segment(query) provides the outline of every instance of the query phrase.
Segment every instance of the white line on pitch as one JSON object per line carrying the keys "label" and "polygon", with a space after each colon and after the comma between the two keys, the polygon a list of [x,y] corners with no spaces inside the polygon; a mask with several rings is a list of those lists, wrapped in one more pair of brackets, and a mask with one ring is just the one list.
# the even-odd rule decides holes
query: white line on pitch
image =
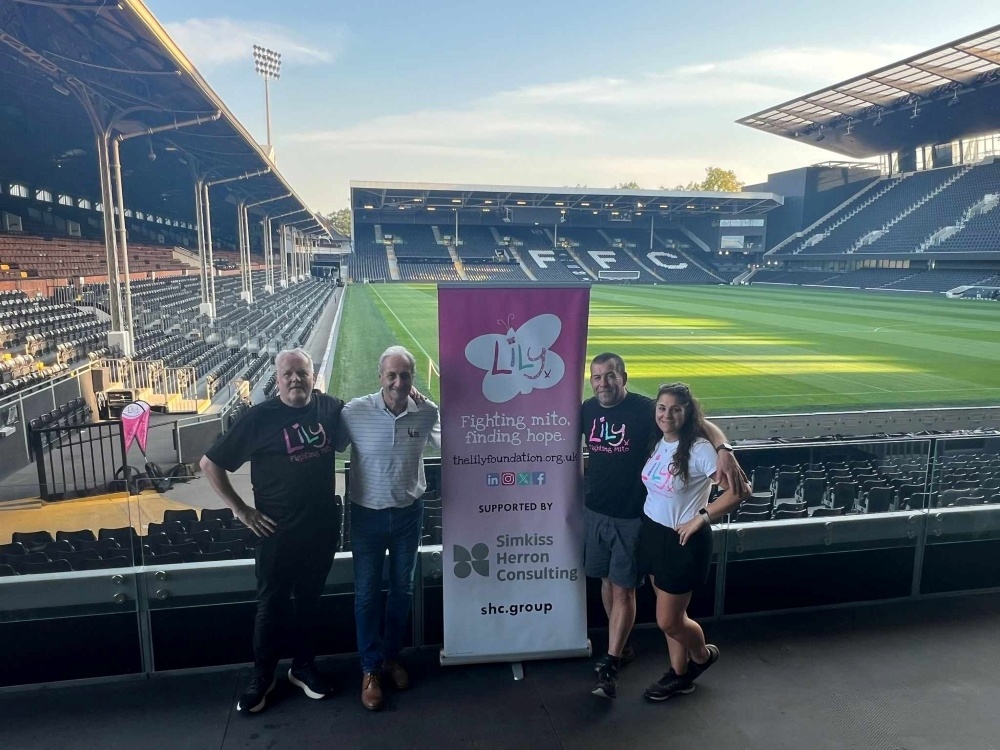
{"label": "white line on pitch", "polygon": [[420,350],[429,360],[433,361],[433,358],[429,354],[422,346],[417,338],[413,335],[394,311],[379,293],[379,292],[370,285],[369,287],[379,298],[407,334],[413,341]]}

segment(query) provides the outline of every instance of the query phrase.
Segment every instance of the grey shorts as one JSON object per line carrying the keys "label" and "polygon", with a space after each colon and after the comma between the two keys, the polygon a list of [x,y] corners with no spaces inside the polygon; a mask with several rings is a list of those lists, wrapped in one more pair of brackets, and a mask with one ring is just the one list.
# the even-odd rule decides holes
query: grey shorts
{"label": "grey shorts", "polygon": [[585,541],[584,559],[586,576],[597,578],[607,578],[614,584],[623,588],[634,589],[638,587],[642,580],[638,564],[638,549],[642,519],[624,519],[607,516],[585,508],[584,513]]}

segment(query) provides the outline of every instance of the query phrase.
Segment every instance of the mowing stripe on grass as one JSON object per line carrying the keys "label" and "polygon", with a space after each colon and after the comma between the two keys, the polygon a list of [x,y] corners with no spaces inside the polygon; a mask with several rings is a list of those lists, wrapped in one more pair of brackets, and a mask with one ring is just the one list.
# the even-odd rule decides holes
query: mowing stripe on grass
{"label": "mowing stripe on grass", "polygon": [[[608,286],[598,284],[593,287],[587,354],[610,350],[620,353],[628,364],[630,389],[652,394],[662,378],[687,380],[714,414],[898,408],[996,403],[1000,365],[1000,305],[945,299],[941,296],[889,297],[851,292],[750,287]],[[364,314],[372,313],[402,341],[413,341],[413,349],[432,359],[438,350],[436,287],[431,284],[390,284],[360,295],[356,301],[366,303]]]}
{"label": "mowing stripe on grass", "polygon": [[373,288],[371,289],[396,320],[402,328],[429,361],[436,361],[424,348],[419,341],[410,331],[395,312],[378,291]]}

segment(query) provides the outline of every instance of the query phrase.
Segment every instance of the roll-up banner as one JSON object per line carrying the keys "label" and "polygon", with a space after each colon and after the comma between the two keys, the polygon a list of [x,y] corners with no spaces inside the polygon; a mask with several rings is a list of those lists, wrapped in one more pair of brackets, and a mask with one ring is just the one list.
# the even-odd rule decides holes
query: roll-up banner
{"label": "roll-up banner", "polygon": [[580,419],[589,305],[589,284],[532,285],[479,284],[440,284],[439,289],[439,340],[441,381],[444,628],[443,665],[588,655],[582,533],[582,477]]}

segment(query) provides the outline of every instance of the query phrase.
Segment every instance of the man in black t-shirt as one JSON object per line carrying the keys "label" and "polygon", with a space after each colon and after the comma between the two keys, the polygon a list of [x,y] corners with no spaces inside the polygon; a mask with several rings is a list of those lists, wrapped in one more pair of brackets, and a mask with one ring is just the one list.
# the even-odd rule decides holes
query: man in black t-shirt
{"label": "man in black t-shirt", "polygon": [[[287,678],[310,698],[321,699],[332,689],[313,664],[319,602],[340,536],[340,510],[335,499],[335,469],[333,441],[339,427],[344,402],[314,390],[313,362],[306,351],[296,349],[280,352],[276,358],[278,397],[251,407],[202,458],[201,468],[225,504],[259,539],[256,547],[257,607],[254,635],[255,671],[236,708],[243,714],[261,712],[275,683],[274,673],[279,657],[279,634],[288,615],[291,593],[295,595],[293,662]],[[250,460],[254,502],[251,507],[238,495],[227,476]]]}
{"label": "man in black t-shirt", "polygon": [[[635,620],[635,590],[643,578],[638,570],[637,550],[646,491],[641,478],[641,471],[660,432],[655,422],[655,402],[646,396],[628,392],[625,365],[620,356],[607,352],[594,357],[590,367],[593,396],[582,404],[581,418],[584,446],[590,452],[585,493],[585,571],[587,576],[602,579],[602,599],[609,622],[609,652],[597,662],[598,679],[593,693],[601,697],[616,698],[618,669],[635,657],[627,640]],[[733,481],[742,473],[722,432],[709,422],[710,433],[705,436],[719,452],[718,470]]]}

